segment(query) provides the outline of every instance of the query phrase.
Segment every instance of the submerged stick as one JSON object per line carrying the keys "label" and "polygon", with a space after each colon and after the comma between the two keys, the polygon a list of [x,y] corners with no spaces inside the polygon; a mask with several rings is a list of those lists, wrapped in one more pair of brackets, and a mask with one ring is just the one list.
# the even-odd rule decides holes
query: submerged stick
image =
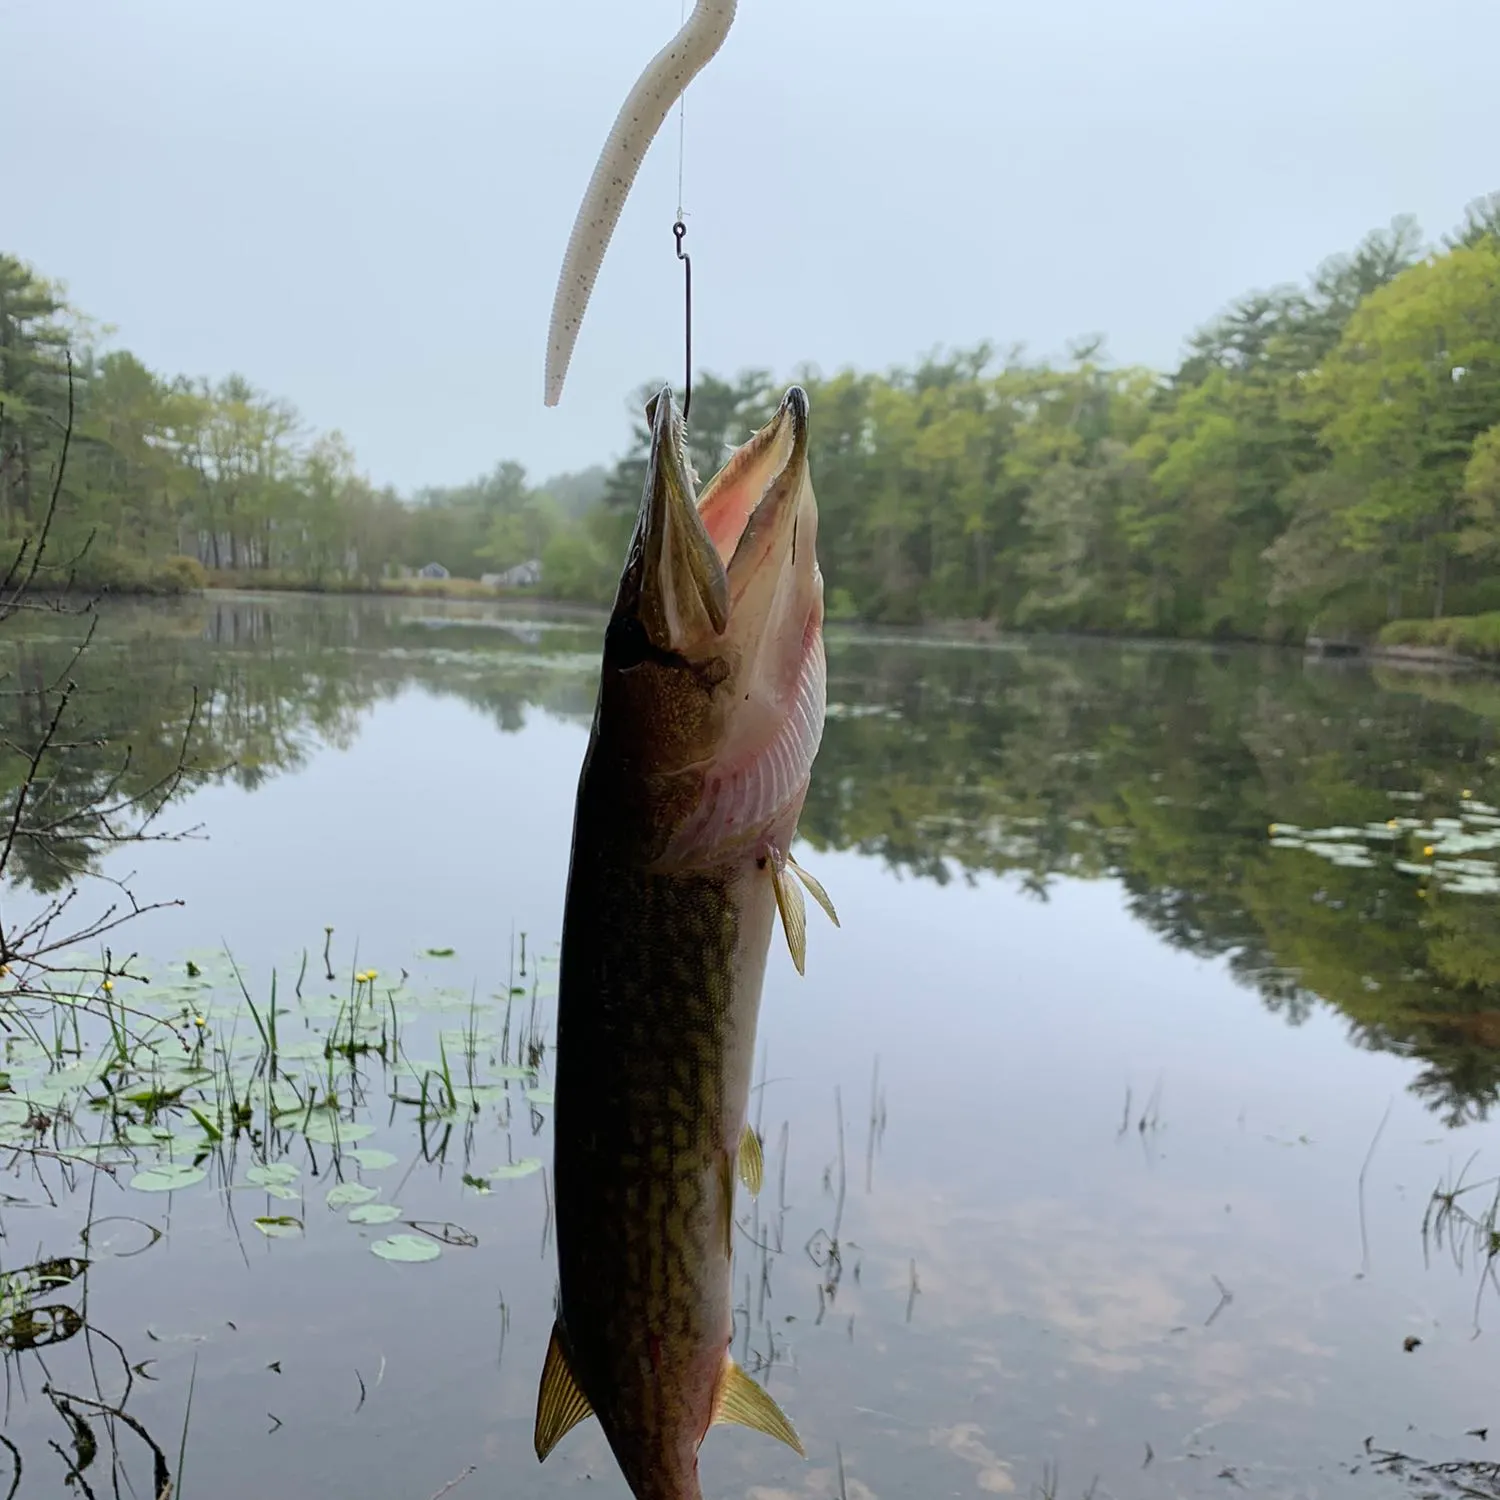
{"label": "submerged stick", "polygon": [[699,0],[674,39],[651,60],[622,105],[598,160],[575,219],[555,293],[549,328],[545,382],[545,405],[557,406],[585,309],[619,216],[645,155],[672,106],[724,42],[736,12],[737,0]]}

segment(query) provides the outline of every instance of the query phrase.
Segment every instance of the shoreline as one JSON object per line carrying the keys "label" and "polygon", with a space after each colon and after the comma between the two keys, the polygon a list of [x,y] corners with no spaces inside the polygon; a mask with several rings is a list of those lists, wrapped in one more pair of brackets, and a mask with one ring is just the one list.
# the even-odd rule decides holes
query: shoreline
{"label": "shoreline", "polygon": [[[985,619],[936,619],[916,624],[892,624],[855,618],[825,621],[828,634],[847,629],[857,633],[978,646],[1043,639],[1134,644],[1159,648],[1295,651],[1309,661],[1381,664],[1415,672],[1475,672],[1500,674],[1500,660],[1463,653],[1444,646],[1321,638],[1310,633],[1304,640],[1151,635],[1079,630],[1030,630],[1002,626]],[[217,594],[309,596],[360,599],[416,598],[442,602],[542,607],[561,616],[583,619],[606,616],[609,607],[552,597],[535,588],[497,589],[469,579],[407,579],[334,586],[214,577],[202,588],[167,591],[106,587],[99,597],[156,599]]]}

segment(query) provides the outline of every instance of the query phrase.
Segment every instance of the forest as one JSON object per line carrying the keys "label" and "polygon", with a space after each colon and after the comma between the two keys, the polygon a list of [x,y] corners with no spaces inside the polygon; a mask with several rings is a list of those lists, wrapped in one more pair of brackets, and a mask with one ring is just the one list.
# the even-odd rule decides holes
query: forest
{"label": "forest", "polygon": [[[689,444],[704,478],[770,413],[788,378],[808,387],[813,413],[811,458],[830,617],[898,624],[973,620],[1004,628],[1295,642],[1309,635],[1439,641],[1500,656],[1500,193],[1472,203],[1458,227],[1431,246],[1411,218],[1397,218],[1295,285],[1247,294],[1192,334],[1173,372],[1112,364],[1099,337],[1079,342],[1055,364],[985,342],[882,373],[756,372],[695,376]],[[608,604],[644,474],[645,421],[618,462],[534,484],[520,465],[506,460],[470,483],[400,494],[367,478],[341,433],[312,433],[292,405],[233,373],[217,380],[159,373],[106,341],[56,284],[15,256],[0,255],[0,545],[20,542],[43,514],[65,434],[71,446],[48,550],[60,583],[141,591],[251,580],[264,587],[378,588],[431,562],[473,580],[540,558],[544,595]]]}

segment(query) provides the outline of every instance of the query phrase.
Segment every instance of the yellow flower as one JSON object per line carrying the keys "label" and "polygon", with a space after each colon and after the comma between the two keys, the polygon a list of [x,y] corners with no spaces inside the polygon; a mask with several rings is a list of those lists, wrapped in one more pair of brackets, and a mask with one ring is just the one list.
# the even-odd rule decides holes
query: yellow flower
{"label": "yellow flower", "polygon": [[206,1019],[201,1015],[194,1015],[194,1023],[199,1029],[206,1027]]}
{"label": "yellow flower", "polygon": [[378,976],[378,971],[371,969],[366,972],[366,978],[368,982],[373,982]]}
{"label": "yellow flower", "polygon": [[1393,828],[1398,826],[1396,818],[1392,818],[1387,821],[1386,827]]}
{"label": "yellow flower", "polygon": [[113,983],[111,979],[105,978],[102,984],[102,988],[107,992],[111,992],[113,988]]}
{"label": "yellow flower", "polygon": [[1434,846],[1430,845],[1425,845],[1423,850],[1424,856],[1431,857],[1434,853]]}
{"label": "yellow flower", "polygon": [[1472,791],[1469,789],[1463,789],[1460,796],[1465,799],[1472,798]]}

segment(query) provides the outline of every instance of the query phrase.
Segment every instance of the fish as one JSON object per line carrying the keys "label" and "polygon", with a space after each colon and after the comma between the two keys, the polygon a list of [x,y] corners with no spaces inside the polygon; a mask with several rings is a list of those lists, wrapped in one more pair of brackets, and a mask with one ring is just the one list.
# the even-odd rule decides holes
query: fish
{"label": "fish", "polygon": [[757,1192],[764,1171],[761,1144],[746,1119],[764,970],[778,918],[798,972],[805,972],[807,891],[837,925],[828,893],[790,854],[826,717],[823,584],[816,553],[817,507],[808,467],[808,395],[791,386],[770,421],[737,450],[697,497],[681,416],[667,386],[646,405],[650,447],[644,492],[605,635],[595,711],[578,785],[561,948],[554,1090],[553,1182],[558,1278],[557,1312],[539,1384],[533,1443],[543,1461],[570,1429],[593,1413],[636,1500],[701,1500],[697,1450],[714,1422],[738,1423],[771,1435],[806,1456],[795,1428],[770,1395],[731,1358],[735,1179]]}

